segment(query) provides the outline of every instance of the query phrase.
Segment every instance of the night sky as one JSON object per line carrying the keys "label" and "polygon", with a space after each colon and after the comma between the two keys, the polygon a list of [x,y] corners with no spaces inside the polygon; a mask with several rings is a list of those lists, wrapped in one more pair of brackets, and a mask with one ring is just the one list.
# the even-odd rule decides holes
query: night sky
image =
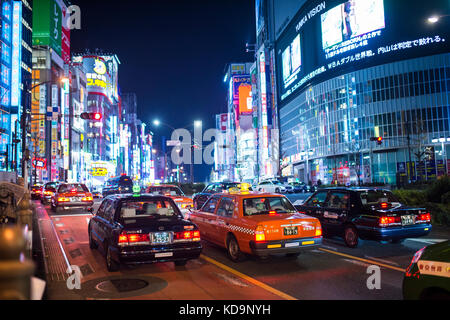
{"label": "night sky", "polygon": [[[154,128],[151,122],[156,118],[175,127],[184,127],[197,120],[202,120],[204,129],[215,127],[215,114],[226,111],[226,101],[227,89],[223,82],[225,65],[230,62],[249,62],[253,60],[252,53],[245,53],[245,43],[255,43],[255,0],[184,0],[180,1],[162,0],[135,1],[73,0],[72,4],[80,6],[82,15],[81,30],[72,30],[71,35],[71,52],[82,52],[86,49],[93,51],[97,48],[109,52],[116,53],[121,63],[119,70],[119,81],[121,92],[136,92],[138,99],[138,116],[143,122],[150,124],[155,135],[155,143],[161,146],[161,135],[170,135],[170,130],[164,127]],[[211,171],[211,166],[195,166],[195,176],[197,181],[204,181]]]}

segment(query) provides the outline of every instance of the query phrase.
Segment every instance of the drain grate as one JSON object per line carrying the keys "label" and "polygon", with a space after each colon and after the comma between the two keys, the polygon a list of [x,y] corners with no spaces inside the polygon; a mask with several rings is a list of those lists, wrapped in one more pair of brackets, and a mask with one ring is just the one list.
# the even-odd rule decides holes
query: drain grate
{"label": "drain grate", "polygon": [[70,256],[73,258],[75,258],[81,256],[82,254],[81,250],[78,248],[79,249],[75,249],[69,252]]}
{"label": "drain grate", "polygon": [[74,241],[75,240],[71,237],[69,238],[63,239],[64,243],[67,245],[69,245],[73,243]]}
{"label": "drain grate", "polygon": [[101,282],[96,286],[96,289],[103,292],[112,293],[122,293],[140,290],[148,286],[149,284],[147,281],[139,279],[113,279]]}
{"label": "drain grate", "polygon": [[83,276],[86,276],[91,274],[95,272],[93,271],[92,267],[89,264],[85,264],[85,265],[80,266],[80,270]]}

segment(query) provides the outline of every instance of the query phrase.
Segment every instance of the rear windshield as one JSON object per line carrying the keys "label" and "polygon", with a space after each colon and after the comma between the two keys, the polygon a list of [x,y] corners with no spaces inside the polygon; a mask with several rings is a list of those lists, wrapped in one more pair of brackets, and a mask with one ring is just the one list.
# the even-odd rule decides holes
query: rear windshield
{"label": "rear windshield", "polygon": [[134,201],[132,200],[121,203],[120,216],[123,219],[148,218],[163,217],[174,217],[178,215],[178,211],[176,207],[172,202],[165,200],[138,200]]}
{"label": "rear windshield", "polygon": [[248,198],[243,200],[243,208],[245,216],[260,215],[268,214],[272,212],[281,213],[295,213],[296,209],[292,205],[285,197],[259,197],[257,198]]}
{"label": "rear windshield", "polygon": [[177,187],[149,187],[148,192],[162,195],[167,196],[184,196],[183,192]]}
{"label": "rear windshield", "polygon": [[63,184],[58,188],[58,192],[61,193],[66,193],[85,192],[90,192],[84,184]]}
{"label": "rear windshield", "polygon": [[363,205],[376,205],[382,203],[399,203],[398,199],[390,192],[389,191],[385,191],[379,190],[380,191],[371,190],[367,191],[359,192],[360,198]]}
{"label": "rear windshield", "polygon": [[119,182],[120,185],[125,186],[131,186],[132,188],[133,184],[133,183],[131,179],[129,178],[121,178]]}

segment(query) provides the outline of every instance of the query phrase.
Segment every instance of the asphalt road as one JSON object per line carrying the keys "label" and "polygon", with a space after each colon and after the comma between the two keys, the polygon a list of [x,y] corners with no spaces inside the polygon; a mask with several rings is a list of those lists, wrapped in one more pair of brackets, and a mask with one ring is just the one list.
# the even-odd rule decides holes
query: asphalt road
{"label": "asphalt road", "polygon": [[[249,256],[242,263],[233,263],[227,258],[225,249],[203,241],[204,248],[200,259],[189,261],[186,267],[175,267],[173,263],[163,263],[134,267],[122,267],[119,272],[111,273],[107,272],[102,251],[89,249],[87,230],[90,214],[83,212],[53,215],[49,209],[36,202],[41,235],[45,256],[45,271],[47,275],[47,299],[191,299],[238,300],[297,299],[303,300],[318,299],[402,299],[401,289],[404,269],[408,266],[415,252],[426,245],[449,239],[450,230],[445,228],[434,228],[428,237],[417,239],[407,239],[402,244],[381,243],[370,241],[362,241],[356,249],[347,248],[341,238],[324,239],[322,247],[304,253],[295,259],[277,255],[264,260]],[[83,275],[81,282],[81,289],[67,289],[68,265],[79,266]],[[379,266],[381,273],[381,288],[370,290],[367,285],[368,266]],[[306,198],[305,194],[287,195],[293,201]],[[148,283],[144,288],[139,286],[143,283]]]}

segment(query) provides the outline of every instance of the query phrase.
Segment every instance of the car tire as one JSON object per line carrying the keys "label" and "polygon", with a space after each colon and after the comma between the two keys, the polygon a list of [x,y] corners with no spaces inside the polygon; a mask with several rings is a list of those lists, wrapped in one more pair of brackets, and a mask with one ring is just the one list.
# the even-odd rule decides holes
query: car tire
{"label": "car tire", "polygon": [[243,260],[243,254],[240,250],[239,245],[236,239],[232,234],[231,236],[229,236],[227,243],[227,254],[230,260],[234,262],[239,262]]}
{"label": "car tire", "polygon": [[98,248],[98,244],[92,239],[92,232],[90,228],[89,229],[89,248],[93,250]]}
{"label": "car tire", "polygon": [[347,225],[344,230],[344,240],[347,246],[351,248],[353,248],[357,247],[359,240],[359,238],[357,230],[353,225]]}
{"label": "car tire", "polygon": [[120,264],[113,259],[111,254],[111,250],[109,245],[106,245],[106,250],[105,257],[107,269],[110,272],[115,272],[119,270],[120,268]]}
{"label": "car tire", "polygon": [[186,265],[187,264],[187,260],[176,260],[178,261],[174,261],[175,266],[181,267]]}
{"label": "car tire", "polygon": [[280,189],[278,188],[276,188],[275,191],[275,193],[280,193]]}

